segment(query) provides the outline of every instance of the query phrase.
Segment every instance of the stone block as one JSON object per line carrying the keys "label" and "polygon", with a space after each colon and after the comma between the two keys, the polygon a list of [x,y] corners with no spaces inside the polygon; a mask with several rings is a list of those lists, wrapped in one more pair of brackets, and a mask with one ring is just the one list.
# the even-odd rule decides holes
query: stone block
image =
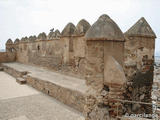
{"label": "stone block", "polygon": [[16,78],[16,82],[20,84],[26,84],[26,80],[22,78]]}
{"label": "stone block", "polygon": [[105,61],[104,72],[104,84],[108,85],[107,84],[109,83],[113,84],[117,84],[122,85],[127,82],[125,75],[125,74],[122,67],[113,57],[109,56],[108,56]]}
{"label": "stone block", "polygon": [[0,67],[0,71],[3,71],[4,70],[3,67]]}
{"label": "stone block", "polygon": [[41,91],[53,97],[59,101],[81,112],[83,112],[84,108],[85,100],[85,95],[80,92],[65,88],[61,86],[54,83],[43,80],[37,79],[32,77],[28,77],[27,80],[27,84],[28,84],[37,89],[40,91]]}

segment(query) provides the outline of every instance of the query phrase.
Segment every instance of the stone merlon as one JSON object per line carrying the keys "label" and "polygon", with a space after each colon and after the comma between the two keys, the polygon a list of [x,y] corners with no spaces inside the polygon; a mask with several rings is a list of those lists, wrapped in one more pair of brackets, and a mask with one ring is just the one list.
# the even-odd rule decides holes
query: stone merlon
{"label": "stone merlon", "polygon": [[10,39],[8,39],[6,43],[7,44],[13,44],[13,41]]}
{"label": "stone merlon", "polygon": [[76,28],[74,24],[72,23],[68,23],[63,30],[61,34],[62,34],[63,38],[65,36],[72,36],[74,33]]}
{"label": "stone merlon", "polygon": [[88,22],[84,19],[83,19],[79,21],[76,27],[75,34],[76,35],[84,35],[88,30],[91,26],[89,23],[90,22]]}
{"label": "stone merlon", "polygon": [[19,43],[20,40],[18,38],[14,41],[14,45],[15,44]]}
{"label": "stone merlon", "polygon": [[33,42],[37,39],[35,35],[34,36],[30,36],[29,38],[29,42]]}
{"label": "stone merlon", "polygon": [[134,36],[145,37],[149,37],[156,38],[156,36],[154,32],[148,23],[143,16],[140,20],[139,20],[126,32],[125,33],[126,36]]}
{"label": "stone merlon", "polygon": [[42,32],[44,33],[40,33],[38,36],[38,39],[43,40],[45,40],[47,37],[46,33]]}
{"label": "stone merlon", "polygon": [[61,34],[59,30],[57,28],[55,31],[56,37],[60,37]]}
{"label": "stone merlon", "polygon": [[124,41],[124,36],[122,32],[118,26],[109,16],[104,14],[105,15],[100,16],[98,20],[93,24],[87,32],[85,36],[87,40],[111,40],[120,41]]}
{"label": "stone merlon", "polygon": [[28,41],[28,37],[22,37],[21,42],[27,42]]}
{"label": "stone merlon", "polygon": [[51,31],[48,35],[48,39],[52,39],[56,37],[56,36],[55,32]]}

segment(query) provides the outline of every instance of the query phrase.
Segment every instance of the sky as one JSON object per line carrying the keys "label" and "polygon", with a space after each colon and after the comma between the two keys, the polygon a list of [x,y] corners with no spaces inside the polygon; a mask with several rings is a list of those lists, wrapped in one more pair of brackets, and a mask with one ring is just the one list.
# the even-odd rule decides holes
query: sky
{"label": "sky", "polygon": [[62,31],[65,26],[70,22],[76,25],[81,19],[86,19],[91,25],[97,20],[100,15],[105,14],[109,15],[112,19],[116,22],[123,32],[125,32],[135,23],[142,17],[144,17],[150,25],[157,36],[156,43],[156,55],[160,55],[160,13],[159,15],[160,7],[160,0],[0,0],[0,49],[5,49],[5,43],[10,37],[13,41],[17,38],[21,39],[23,37],[33,35],[37,35],[42,32],[46,32],[47,35],[52,28]]}

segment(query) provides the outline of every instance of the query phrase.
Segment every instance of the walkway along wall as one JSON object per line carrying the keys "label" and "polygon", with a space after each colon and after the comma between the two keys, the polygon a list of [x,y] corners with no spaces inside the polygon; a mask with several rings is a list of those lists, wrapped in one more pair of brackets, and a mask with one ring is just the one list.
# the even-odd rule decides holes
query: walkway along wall
{"label": "walkway along wall", "polygon": [[70,73],[73,75],[80,76],[78,77],[84,78],[85,55],[85,49],[86,43],[84,37],[85,34],[90,27],[90,25],[86,20],[82,19],[77,25],[76,28],[72,23],[68,23],[61,33],[58,30],[54,31],[56,32],[52,31],[47,35],[45,33],[41,33],[37,36],[39,37],[33,36],[28,37],[30,38],[24,37],[20,40],[16,39],[15,43],[11,46],[9,45],[5,46],[8,48],[12,48],[16,50],[16,61],[19,62],[27,64],[31,64],[49,68],[58,71]]}
{"label": "walkway along wall", "polygon": [[[144,18],[142,18],[124,34],[122,32],[118,26],[108,15],[103,15],[91,26],[86,20],[82,19],[76,26],[71,23],[67,24],[61,34],[58,30],[52,31],[47,35],[44,33],[40,33],[38,37],[34,36],[30,36],[29,38],[25,37],[20,40],[16,39],[14,43],[9,39],[6,44],[6,53],[0,53],[0,62],[7,62],[16,61],[18,62],[46,67],[60,72],[66,72],[68,76],[71,72],[71,74],[77,77],[85,78],[87,86],[90,88],[87,92],[85,110],[86,120],[101,120],[110,119],[110,117],[122,116],[126,113],[130,114],[133,113],[152,113],[152,105],[128,104],[123,104],[123,100],[146,102],[151,102],[151,94],[153,79],[153,68],[154,58],[155,40],[156,36],[149,25]],[[119,109],[117,112],[117,105]]]}

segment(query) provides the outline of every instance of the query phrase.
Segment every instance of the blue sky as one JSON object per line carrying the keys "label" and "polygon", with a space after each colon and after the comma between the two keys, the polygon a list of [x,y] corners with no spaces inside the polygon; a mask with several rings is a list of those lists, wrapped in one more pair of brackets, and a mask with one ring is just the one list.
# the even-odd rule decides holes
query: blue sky
{"label": "blue sky", "polygon": [[76,25],[80,19],[86,19],[91,25],[95,22],[100,15],[104,14],[108,14],[119,26],[123,32],[127,31],[135,22],[143,16],[148,22],[151,26],[157,36],[156,43],[156,55],[160,54],[160,17],[159,10],[160,0],[0,0],[0,49],[5,47],[5,43],[9,37],[13,40],[17,38],[21,39],[23,36],[37,35],[41,32],[45,32],[48,34],[49,30],[52,28],[58,29],[62,31],[66,24],[70,22],[74,23]]}

